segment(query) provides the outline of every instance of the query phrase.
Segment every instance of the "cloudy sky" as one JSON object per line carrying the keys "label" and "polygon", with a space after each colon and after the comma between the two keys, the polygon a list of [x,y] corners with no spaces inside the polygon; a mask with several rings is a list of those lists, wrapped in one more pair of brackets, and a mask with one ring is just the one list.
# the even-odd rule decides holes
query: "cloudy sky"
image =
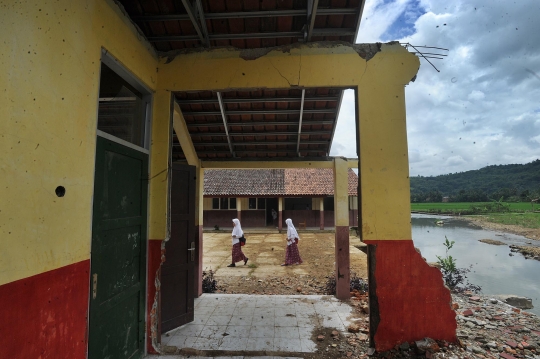
{"label": "cloudy sky", "polygon": [[[417,81],[406,86],[407,119],[410,171],[411,176],[420,175],[426,176],[467,171],[498,164],[528,163],[540,157],[540,0],[502,1],[498,0],[366,0],[357,43],[399,41],[419,45],[435,46],[450,49],[445,60],[432,60],[439,72],[422,59]],[[331,154],[355,158],[355,136],[349,129],[354,127],[354,102],[352,90],[344,96]]]}

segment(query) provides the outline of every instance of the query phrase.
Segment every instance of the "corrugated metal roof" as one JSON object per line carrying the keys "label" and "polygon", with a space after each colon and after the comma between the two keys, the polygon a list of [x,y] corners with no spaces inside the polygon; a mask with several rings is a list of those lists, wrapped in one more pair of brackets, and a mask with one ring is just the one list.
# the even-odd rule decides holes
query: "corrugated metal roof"
{"label": "corrugated metal roof", "polygon": [[[338,41],[354,43],[359,27],[365,0],[164,0],[116,0],[123,8],[160,54],[173,50],[227,46],[243,49],[248,48],[264,48],[287,45],[299,42],[326,41]],[[302,89],[256,89],[252,91],[227,91],[219,93],[223,98],[222,107],[218,102],[218,93],[209,91],[174,93],[184,115],[198,158],[205,160],[256,159],[286,160],[292,157],[320,158],[328,156],[336,124],[344,88],[314,88],[305,90],[304,110],[302,116],[301,135],[298,137]],[[186,159],[176,136],[173,140],[173,161]],[[223,119],[222,110],[227,124],[227,130],[231,135],[227,136]]]}

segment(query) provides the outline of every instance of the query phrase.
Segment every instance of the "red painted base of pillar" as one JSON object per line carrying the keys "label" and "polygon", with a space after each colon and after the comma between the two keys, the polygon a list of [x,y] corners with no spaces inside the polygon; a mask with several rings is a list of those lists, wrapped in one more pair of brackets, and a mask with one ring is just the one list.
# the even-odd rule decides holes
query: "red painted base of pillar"
{"label": "red painted base of pillar", "polygon": [[324,211],[320,211],[320,230],[324,230]]}
{"label": "red painted base of pillar", "polygon": [[369,287],[370,317],[370,334],[371,346],[375,347],[377,351],[387,351],[404,342],[412,342],[427,337],[438,340],[445,340],[451,342],[456,342],[456,325],[455,313],[451,308],[451,297],[449,289],[444,286],[441,273],[437,268],[429,266],[415,249],[412,240],[385,240],[381,241],[365,241],[368,245]]}
{"label": "red painted base of pillar", "polygon": [[86,358],[87,348],[87,322],[90,279],[89,277],[90,259],[79,262],[0,286],[0,358],[65,358],[82,359]]}
{"label": "red painted base of pillar", "polygon": [[147,352],[153,354],[159,354],[153,347],[152,342],[157,343],[161,343],[161,327],[160,304],[160,297],[159,288],[156,287],[156,279],[160,280],[160,268],[164,254],[162,248],[162,240],[150,240],[148,244],[148,269],[147,308]]}
{"label": "red painted base of pillar", "polygon": [[196,244],[196,249],[198,254],[198,258],[196,270],[196,279],[195,281],[196,283],[195,294],[197,298],[203,294],[202,284],[203,276],[203,227],[204,226],[200,225],[195,228],[196,233],[198,233],[198,241]]}
{"label": "red painted base of pillar", "polygon": [[283,216],[282,211],[278,211],[278,229],[280,233],[282,231],[283,223]]}
{"label": "red painted base of pillar", "polygon": [[338,299],[345,300],[350,298],[350,264],[349,241],[349,226],[335,226],[335,262],[336,284],[336,296]]}

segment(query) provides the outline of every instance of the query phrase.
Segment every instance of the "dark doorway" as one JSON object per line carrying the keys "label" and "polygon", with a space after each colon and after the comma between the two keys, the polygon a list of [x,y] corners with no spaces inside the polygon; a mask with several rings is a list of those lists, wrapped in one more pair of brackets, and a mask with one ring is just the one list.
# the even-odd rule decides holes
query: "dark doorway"
{"label": "dark doorway", "polygon": [[147,219],[148,154],[98,136],[96,151],[92,232],[91,255],[90,312],[89,325],[89,351],[88,355],[89,359],[114,358],[141,358],[144,353]]}
{"label": "dark doorway", "polygon": [[171,233],[170,238],[165,244],[165,262],[161,265],[161,332],[167,332],[189,322],[193,321],[194,317],[195,277],[195,265],[198,257],[196,245],[195,220],[195,167],[173,163],[171,181]]}
{"label": "dark doorway", "polygon": [[277,219],[274,221],[272,214],[272,210],[273,208],[277,214],[278,212],[278,198],[266,198],[266,225],[269,226],[277,226]]}

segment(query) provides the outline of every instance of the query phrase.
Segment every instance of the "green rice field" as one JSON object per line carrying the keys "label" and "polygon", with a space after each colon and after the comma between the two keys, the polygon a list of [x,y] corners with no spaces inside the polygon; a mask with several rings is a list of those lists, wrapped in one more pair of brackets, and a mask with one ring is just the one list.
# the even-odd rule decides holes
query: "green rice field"
{"label": "green rice field", "polygon": [[[436,212],[440,211],[445,212],[454,212],[462,210],[469,210],[473,207],[483,208],[487,206],[492,206],[495,204],[492,202],[449,202],[445,203],[411,203],[411,210],[417,212]],[[509,205],[510,212],[516,211],[517,212],[523,212],[532,210],[531,204],[527,202],[519,202],[517,203],[504,203],[504,205]],[[535,204],[534,210],[540,210],[540,204]]]}

